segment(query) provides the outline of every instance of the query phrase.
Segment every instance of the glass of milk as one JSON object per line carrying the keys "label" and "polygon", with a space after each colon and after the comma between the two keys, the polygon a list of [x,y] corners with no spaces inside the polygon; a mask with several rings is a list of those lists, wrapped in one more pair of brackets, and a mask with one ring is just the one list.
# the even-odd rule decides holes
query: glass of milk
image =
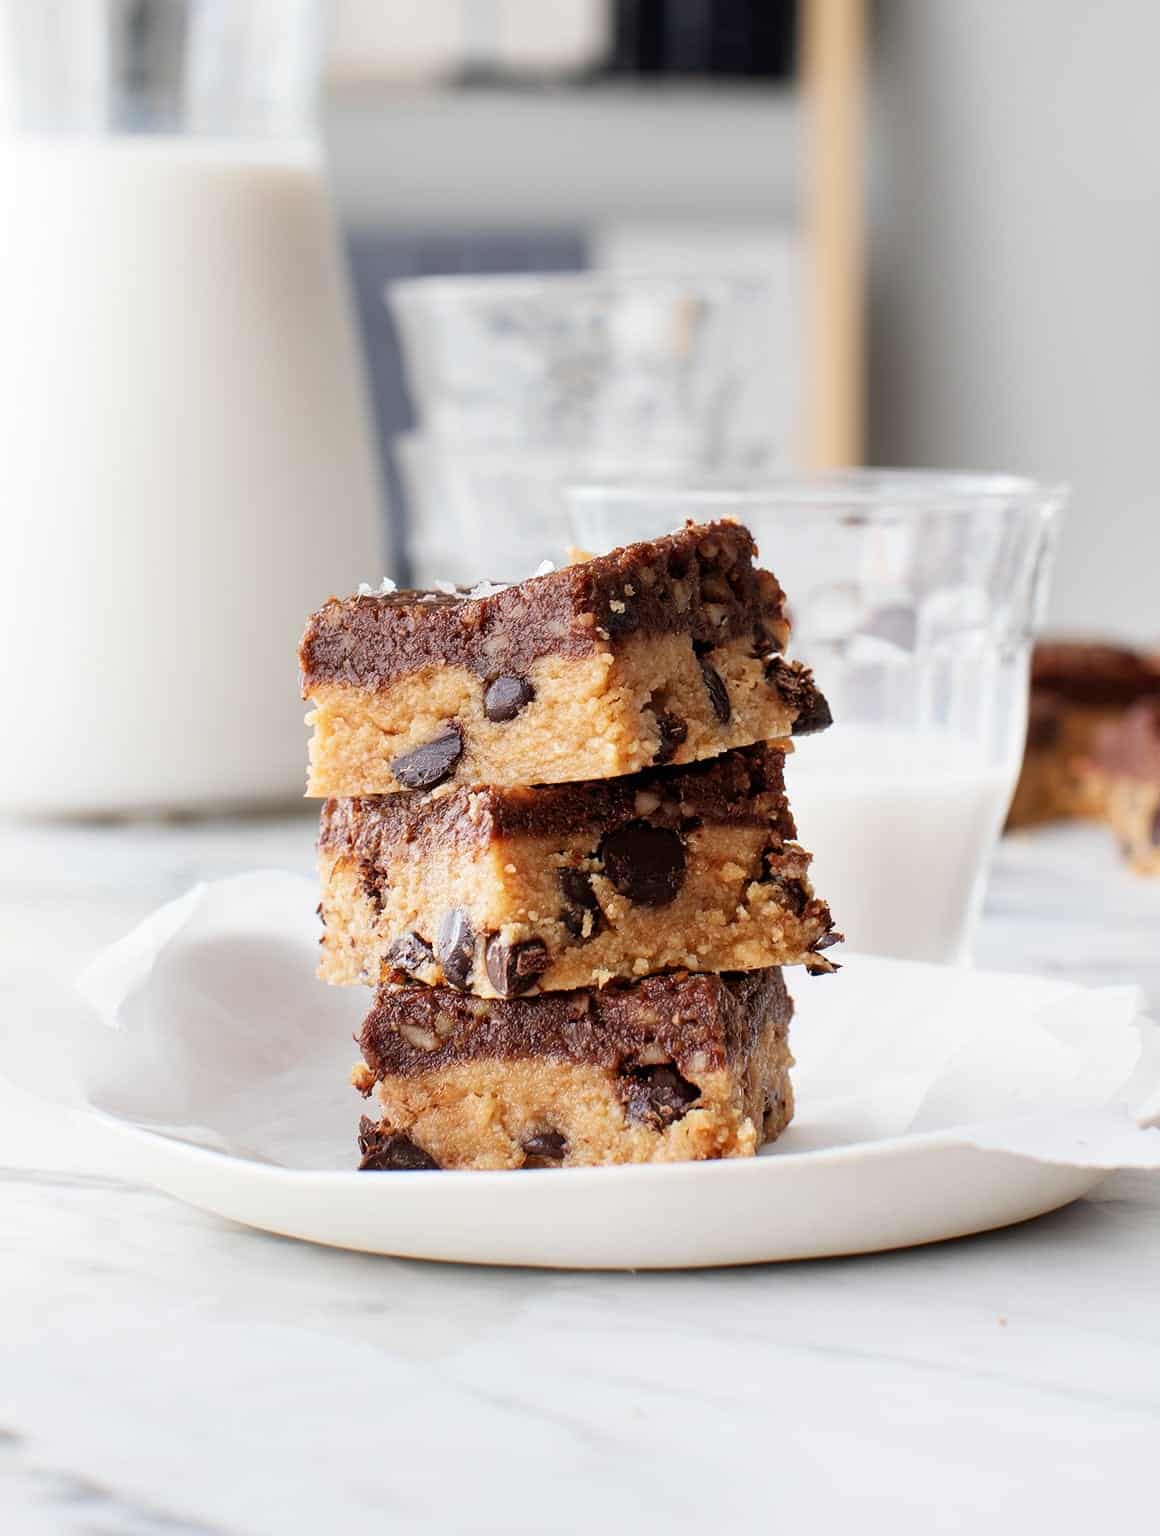
{"label": "glass of milk", "polygon": [[313,114],[320,61],[318,8],[304,0],[0,0],[0,684],[10,728],[0,760],[0,809],[37,813],[96,813],[240,806],[301,796],[305,745],[294,655],[304,616],[329,596],[382,576],[378,482],[356,337]]}
{"label": "glass of milk", "polygon": [[580,546],[597,552],[671,530],[688,518],[733,517],[747,525],[786,592],[793,628],[790,652],[811,664],[834,713],[832,729],[798,741],[787,765],[787,789],[801,839],[815,854],[813,877],[854,950],[953,964],[968,960],[988,865],[1018,776],[1025,733],[1031,639],[1044,602],[1063,490],[1009,477],[898,471],[853,471],[752,485],[576,485],[568,493],[573,534]]}

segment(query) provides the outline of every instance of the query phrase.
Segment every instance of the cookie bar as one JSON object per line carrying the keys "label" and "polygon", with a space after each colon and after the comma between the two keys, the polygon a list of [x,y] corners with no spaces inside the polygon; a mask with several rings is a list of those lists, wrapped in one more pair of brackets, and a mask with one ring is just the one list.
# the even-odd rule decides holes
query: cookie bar
{"label": "cookie bar", "polygon": [[364,1118],[360,1136],[363,1169],[466,1168],[510,1169],[749,1156],[788,1126],[793,1108],[787,1028],[793,1008],[778,968],[732,976],[674,975],[651,977],[633,985],[508,1000],[473,998],[448,988],[382,988],[360,1034],[364,1063],[354,1072],[355,1087],[378,1100],[378,1119]]}
{"label": "cookie bar", "polygon": [[798,844],[783,785],[783,751],[761,743],[700,764],[651,770],[621,779],[528,788],[459,788],[327,801],[319,838],[324,932],[319,976],[333,984],[411,979],[497,997],[594,985],[676,968],[727,972],[804,962],[829,969],[818,952],[838,941],[827,904],[815,897],[807,877],[810,856]]}
{"label": "cookie bar", "polygon": [[1160,696],[1160,660],[1123,647],[1081,642],[1054,641],[1037,644],[1032,659],[1031,700],[1024,762],[1008,818],[1010,829],[1059,819],[1102,815],[1098,781],[1085,771],[1097,732],[1116,721],[1138,699]]}
{"label": "cookie bar", "polygon": [[1093,794],[1102,806],[1103,816],[1117,836],[1126,861],[1139,873],[1160,876],[1160,698],[1138,702],[1117,722],[1107,724],[1097,732],[1087,770]]}
{"label": "cookie bar", "polygon": [[782,590],[771,573],[754,568],[756,549],[748,531],[732,522],[696,526],[506,587],[485,584],[469,592],[393,592],[330,601],[310,619],[300,647],[303,693],[313,704],[308,794],[347,797],[435,787],[442,783],[508,785],[552,783],[629,775],[653,764],[694,762],[736,746],[820,730],[831,715],[808,670],[781,657],[788,635]]}

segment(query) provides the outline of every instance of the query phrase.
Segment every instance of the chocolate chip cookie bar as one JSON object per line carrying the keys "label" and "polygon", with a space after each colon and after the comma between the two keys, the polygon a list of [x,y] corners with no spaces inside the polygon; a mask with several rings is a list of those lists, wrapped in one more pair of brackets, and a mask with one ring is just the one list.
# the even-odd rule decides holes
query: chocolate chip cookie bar
{"label": "chocolate chip cookie bar", "polygon": [[1104,818],[1118,838],[1125,859],[1138,873],[1160,876],[1160,698],[1137,702],[1120,720],[1104,725],[1097,733],[1087,768],[1092,796],[1101,804]]}
{"label": "chocolate chip cookie bar", "polygon": [[1038,644],[1033,653],[1029,721],[1023,766],[1008,818],[1008,828],[1031,826],[1058,819],[1101,816],[1105,810],[1100,799],[1101,778],[1088,774],[1087,765],[1098,731],[1119,721],[1136,700],[1160,697],[1160,660],[1127,648],[1093,643],[1055,641]]}
{"label": "chocolate chip cookie bar", "polygon": [[390,592],[329,601],[309,622],[299,650],[304,694],[313,703],[308,794],[325,797],[427,790],[444,783],[503,786],[611,778],[663,763],[686,763],[716,755],[731,747],[816,731],[830,723],[830,713],[808,670],[782,657],[788,634],[782,590],[771,573],[754,568],[756,549],[749,531],[731,522],[697,526],[503,588],[484,584],[472,591]]}
{"label": "chocolate chip cookie bar", "polygon": [[631,985],[512,999],[478,999],[445,987],[382,988],[360,1034],[363,1063],[353,1074],[356,1088],[377,1100],[376,1114],[363,1119],[360,1135],[361,1167],[370,1170],[441,1168],[514,1169],[749,1156],[788,1126],[793,1110],[787,1035],[792,1006],[778,968],[737,975],[665,975]]}
{"label": "chocolate chip cookie bar", "polygon": [[327,801],[320,832],[322,951],[319,975],[333,984],[411,979],[499,998],[594,985],[671,969],[731,971],[801,963],[830,968],[819,952],[838,941],[827,905],[813,894],[807,875],[810,857],[798,844],[783,785],[784,752],[763,743],[690,766],[649,770],[626,778],[537,787],[465,788]]}

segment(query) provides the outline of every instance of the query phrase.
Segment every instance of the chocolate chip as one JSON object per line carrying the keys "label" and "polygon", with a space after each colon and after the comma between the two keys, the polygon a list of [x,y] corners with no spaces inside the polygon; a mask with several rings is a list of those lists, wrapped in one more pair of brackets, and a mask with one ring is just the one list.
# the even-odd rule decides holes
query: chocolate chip
{"label": "chocolate chip", "polygon": [[523,1150],[525,1154],[524,1168],[557,1167],[564,1159],[568,1146],[567,1139],[559,1132],[550,1130],[535,1133],[523,1141]]}
{"label": "chocolate chip", "polygon": [[634,820],[608,834],[601,843],[599,855],[603,862],[605,875],[620,894],[641,905],[656,907],[665,905],[674,899],[683,884],[686,864],[684,846],[679,834],[668,828],[655,826],[644,820]]}
{"label": "chocolate chip", "polygon": [[817,939],[811,947],[813,953],[818,953],[844,941],[844,934],[832,929]]}
{"label": "chocolate chip", "polygon": [[522,676],[505,674],[494,679],[485,690],[483,704],[484,712],[488,720],[496,723],[510,721],[533,699],[535,690],[528,680]]}
{"label": "chocolate chip", "polygon": [[[563,897],[568,904],[561,912],[560,919],[571,936],[578,940],[590,939],[599,931],[603,924],[603,914],[594,890],[590,875],[581,869],[564,868],[558,872],[558,881]],[[585,922],[586,913],[590,915],[590,921]]]}
{"label": "chocolate chip", "polygon": [[701,1096],[699,1088],[687,1080],[673,1066],[661,1065],[634,1069],[622,1074],[618,1082],[618,1092],[626,1107],[630,1119],[660,1129],[683,1117],[691,1103]]}
{"label": "chocolate chip", "polygon": [[626,633],[635,631],[639,624],[639,616],[631,601],[627,601],[613,597],[602,619],[603,626],[613,633],[618,632]]}
{"label": "chocolate chip", "polygon": [[660,741],[652,763],[659,766],[670,762],[675,757],[678,747],[684,743],[688,734],[688,726],[685,720],[670,712],[663,712],[657,715],[657,724]]}
{"label": "chocolate chip", "polygon": [[1154,847],[1160,847],[1160,805],[1157,805],[1152,818],[1150,826],[1150,841]]}
{"label": "chocolate chip", "polygon": [[717,720],[723,724],[728,723],[731,716],[731,706],[728,690],[721,676],[707,660],[701,659],[700,665],[706,688]]}
{"label": "chocolate chip", "polygon": [[505,942],[497,933],[487,940],[485,951],[486,972],[493,987],[500,998],[511,998],[526,992],[547,969],[550,963],[549,953],[544,941],[534,938],[513,944]]}
{"label": "chocolate chip", "polygon": [[358,1145],[363,1155],[358,1166],[360,1171],[413,1171],[438,1169],[439,1165],[431,1156],[404,1134],[384,1132],[365,1115],[360,1122]]}
{"label": "chocolate chip", "polygon": [[795,736],[813,734],[832,725],[832,714],[825,698],[818,690],[812,674],[808,668],[792,665],[780,657],[774,657],[768,663],[765,670],[766,680],[788,707],[793,710],[795,716],[790,733]]}
{"label": "chocolate chip", "polygon": [[434,956],[432,948],[415,930],[409,930],[394,942],[388,951],[387,958],[392,966],[410,975],[414,974],[433,961]]}
{"label": "chocolate chip", "polygon": [[467,912],[461,909],[453,909],[445,914],[440,923],[436,938],[435,951],[442,968],[445,983],[459,990],[467,990],[473,966],[475,937]]}
{"label": "chocolate chip", "polygon": [[463,737],[458,725],[450,723],[440,735],[391,761],[391,773],[405,788],[425,790],[433,788],[446,780],[453,772],[463,753]]}
{"label": "chocolate chip", "polygon": [[781,903],[797,916],[803,916],[809,901],[809,894],[803,882],[799,879],[774,875],[771,882],[780,888]]}
{"label": "chocolate chip", "polygon": [[833,716],[828,702],[820,692],[815,689],[795,719],[791,729],[791,735],[799,736],[817,733],[833,725]]}

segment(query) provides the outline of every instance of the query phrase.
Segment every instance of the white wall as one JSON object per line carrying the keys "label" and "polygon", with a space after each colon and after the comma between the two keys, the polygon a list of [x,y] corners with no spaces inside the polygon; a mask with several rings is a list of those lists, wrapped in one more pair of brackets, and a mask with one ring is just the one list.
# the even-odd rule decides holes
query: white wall
{"label": "white wall", "polygon": [[871,455],[876,461],[1023,470],[1072,482],[1075,500],[1064,533],[1051,616],[1055,626],[1160,642],[1160,5],[1148,0],[882,0],[875,10],[875,156],[871,322]]}

